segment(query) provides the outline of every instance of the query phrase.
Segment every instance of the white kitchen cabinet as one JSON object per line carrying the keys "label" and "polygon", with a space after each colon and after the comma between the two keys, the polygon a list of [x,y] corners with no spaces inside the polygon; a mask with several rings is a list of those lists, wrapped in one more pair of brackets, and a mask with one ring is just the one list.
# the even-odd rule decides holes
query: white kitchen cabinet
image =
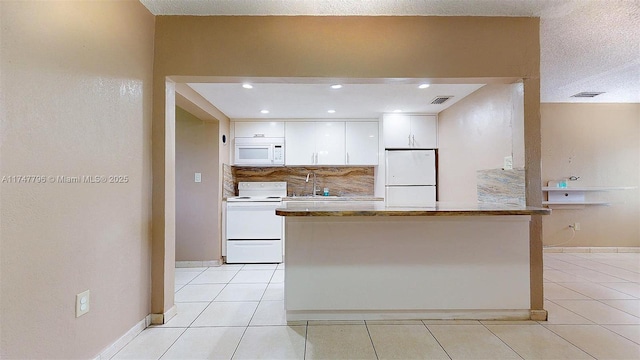
{"label": "white kitchen cabinet", "polygon": [[378,133],[379,126],[378,122],[346,122],[346,139],[345,143],[346,151],[346,165],[378,165],[378,144],[379,140]]}
{"label": "white kitchen cabinet", "polygon": [[433,149],[437,148],[437,117],[434,115],[416,115],[394,114],[385,114],[383,117],[383,135],[385,148],[392,149]]}
{"label": "white kitchen cabinet", "polygon": [[285,129],[285,161],[286,165],[315,165],[316,152],[315,139],[315,122],[287,122]]}
{"label": "white kitchen cabinet", "polygon": [[345,122],[287,122],[285,129],[285,141],[286,165],[345,165]]}
{"label": "white kitchen cabinet", "polygon": [[316,159],[316,165],[345,165],[345,122],[318,122],[316,123],[315,143],[317,156]]}
{"label": "white kitchen cabinet", "polygon": [[235,132],[235,137],[285,137],[284,122],[280,121],[236,121],[234,130]]}

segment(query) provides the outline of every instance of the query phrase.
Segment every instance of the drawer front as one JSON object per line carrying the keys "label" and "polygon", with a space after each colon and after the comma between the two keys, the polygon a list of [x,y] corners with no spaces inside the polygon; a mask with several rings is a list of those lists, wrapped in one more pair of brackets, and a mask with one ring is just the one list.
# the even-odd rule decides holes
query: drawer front
{"label": "drawer front", "polygon": [[227,254],[226,263],[281,263],[283,259],[282,240],[227,240]]}

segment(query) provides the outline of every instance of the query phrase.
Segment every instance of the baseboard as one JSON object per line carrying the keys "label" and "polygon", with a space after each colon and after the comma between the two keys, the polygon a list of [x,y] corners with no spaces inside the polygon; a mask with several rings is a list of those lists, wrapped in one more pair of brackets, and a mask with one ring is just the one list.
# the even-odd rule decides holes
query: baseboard
{"label": "baseboard", "polygon": [[286,322],[317,320],[337,321],[341,320],[345,321],[360,320],[452,320],[529,320],[533,315],[532,310],[395,310],[377,311],[373,310],[369,311],[349,310],[342,311],[334,310],[317,310],[313,311],[301,310],[290,310],[286,311]]}
{"label": "baseboard", "polygon": [[102,351],[99,355],[94,358],[94,360],[105,360],[111,358],[132,340],[147,327],[151,324],[151,315],[147,315],[147,316],[136,324],[129,330],[112,344]]}
{"label": "baseboard", "polygon": [[175,263],[175,267],[178,268],[183,268],[204,267],[217,267],[222,265],[221,260],[211,260],[207,261],[176,261]]}
{"label": "baseboard", "polygon": [[546,253],[640,253],[640,247],[543,247],[543,252]]}
{"label": "baseboard", "polygon": [[547,321],[548,319],[548,312],[545,310],[530,310],[530,319],[534,321]]}
{"label": "baseboard", "polygon": [[164,313],[158,314],[152,314],[150,315],[151,319],[151,325],[161,325],[166,323],[174,317],[177,313],[177,308],[174,304],[171,308]]}

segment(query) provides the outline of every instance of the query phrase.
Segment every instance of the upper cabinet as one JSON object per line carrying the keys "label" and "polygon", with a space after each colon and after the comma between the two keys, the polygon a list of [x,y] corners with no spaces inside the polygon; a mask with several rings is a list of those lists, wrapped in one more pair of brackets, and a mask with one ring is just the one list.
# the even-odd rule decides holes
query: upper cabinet
{"label": "upper cabinet", "polygon": [[437,119],[436,115],[416,115],[394,114],[385,114],[383,117],[383,127],[384,147],[388,149],[433,149],[437,148]]}
{"label": "upper cabinet", "polygon": [[346,122],[346,165],[378,165],[378,151],[379,139],[378,134],[379,126],[379,122]]}
{"label": "upper cabinet", "polygon": [[234,130],[235,132],[235,137],[285,137],[285,126],[283,121],[236,121]]}
{"label": "upper cabinet", "polygon": [[287,122],[285,129],[285,141],[286,165],[345,165],[345,122]]}

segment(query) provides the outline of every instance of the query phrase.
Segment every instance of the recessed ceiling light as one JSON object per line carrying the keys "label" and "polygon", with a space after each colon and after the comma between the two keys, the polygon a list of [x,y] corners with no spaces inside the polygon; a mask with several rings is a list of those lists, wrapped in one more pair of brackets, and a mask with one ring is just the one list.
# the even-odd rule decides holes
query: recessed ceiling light
{"label": "recessed ceiling light", "polygon": [[420,89],[424,89],[429,87],[431,85],[429,84],[425,84],[427,83],[423,84],[422,84],[417,87]]}
{"label": "recessed ceiling light", "polygon": [[331,114],[335,113],[337,111],[333,110],[328,110],[327,112]]}
{"label": "recessed ceiling light", "polygon": [[339,89],[343,87],[341,84],[336,84],[329,86],[333,89]]}
{"label": "recessed ceiling light", "polygon": [[263,114],[268,114],[269,112],[269,110],[261,110],[260,112]]}
{"label": "recessed ceiling light", "polygon": [[247,89],[251,89],[254,87],[251,84],[245,83],[241,86],[244,88]]}
{"label": "recessed ceiling light", "polygon": [[399,109],[398,109],[397,109],[392,112],[397,113],[399,113],[403,111]]}

